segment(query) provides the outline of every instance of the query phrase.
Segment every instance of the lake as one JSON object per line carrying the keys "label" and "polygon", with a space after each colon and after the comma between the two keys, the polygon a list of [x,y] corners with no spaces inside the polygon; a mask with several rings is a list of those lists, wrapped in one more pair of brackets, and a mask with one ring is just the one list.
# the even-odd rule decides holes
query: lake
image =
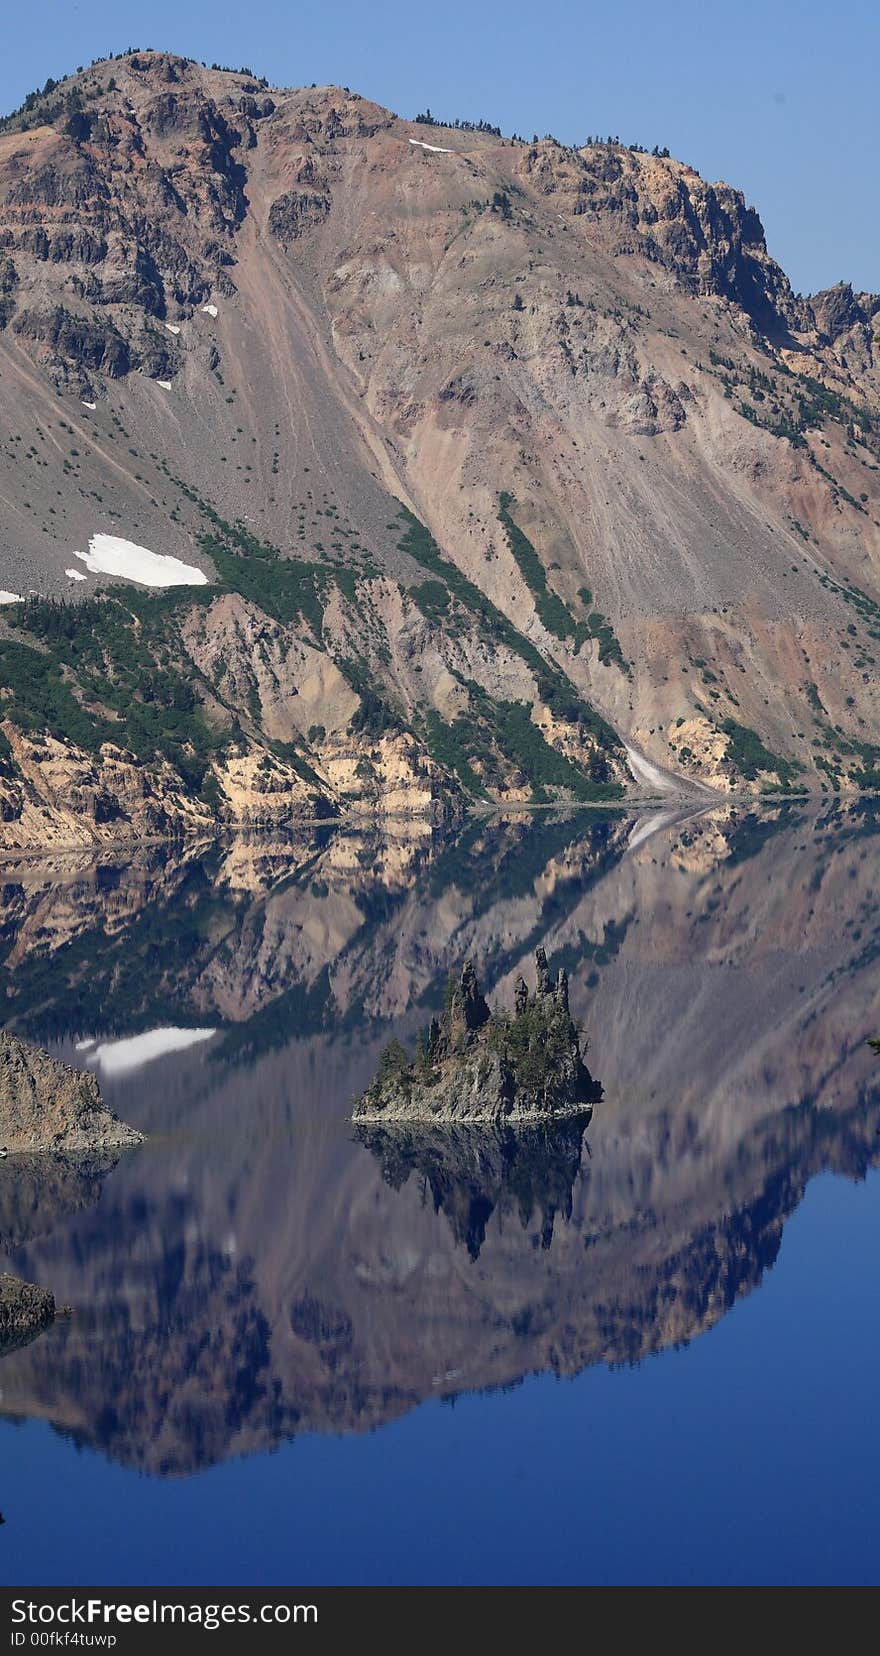
{"label": "lake", "polygon": [[[877,1275],[880,1241],[880,1062],[866,1042],[880,1031],[880,818],[874,805],[783,803],[695,812],[528,814],[478,819],[456,834],[329,827],[292,836],[5,863],[0,870],[0,972],[9,1028],[98,1075],[106,1100],[149,1138],[138,1150],[81,1158],[10,1158],[0,1165],[1,1267],[51,1289],[67,1312],[43,1335],[0,1359],[0,1555],[11,1584],[876,1582],[880,1495]],[[572,1009],[589,1036],[588,1064],[606,1091],[589,1124],[545,1133],[354,1131],[346,1116],[391,1034],[408,1043],[440,1007],[448,974],[472,958],[492,999],[507,1003],[539,944],[570,976]]]}

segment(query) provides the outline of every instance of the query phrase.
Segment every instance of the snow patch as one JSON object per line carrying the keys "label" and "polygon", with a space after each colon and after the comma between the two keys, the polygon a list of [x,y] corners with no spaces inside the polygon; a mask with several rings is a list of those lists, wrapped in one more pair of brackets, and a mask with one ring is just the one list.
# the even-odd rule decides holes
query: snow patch
{"label": "snow patch", "polygon": [[624,743],[630,769],[636,780],[651,787],[661,793],[678,792],[674,781],[650,761],[630,746]]}
{"label": "snow patch", "polygon": [[91,411],[95,411],[97,407],[97,403],[81,399],[82,403],[82,406]]}
{"label": "snow patch", "polygon": [[128,579],[144,586],[162,588],[183,585],[207,585],[208,577],[198,567],[188,565],[173,556],[158,554],[120,537],[104,534],[97,534],[90,539],[88,552],[75,551],[75,555],[94,573],[100,573]]}
{"label": "snow patch", "polygon": [[171,382],[166,380],[158,379],[155,383],[164,389],[171,391],[172,387]]}
{"label": "snow patch", "polygon": [[454,153],[451,149],[435,145],[422,141],[410,138],[408,141],[412,146],[421,148],[434,153],[441,153],[445,154]]}
{"label": "snow patch", "polygon": [[174,335],[179,335],[181,330],[179,326],[165,322],[164,325],[167,331]]}
{"label": "snow patch", "polygon": [[203,313],[207,314],[213,318],[218,317],[218,307],[213,304],[207,304],[201,307]]}
{"label": "snow patch", "polygon": [[76,581],[85,581],[88,577],[81,572],[73,568],[67,568],[64,572],[69,579]]}
{"label": "snow patch", "polygon": [[111,1079],[125,1075],[163,1056],[188,1049],[209,1039],[216,1033],[215,1029],[185,1029],[174,1027],[164,1027],[135,1036],[112,1041],[102,1041],[97,1046],[92,1042],[77,1042],[77,1050],[87,1052],[87,1063],[96,1066],[103,1075]]}
{"label": "snow patch", "polygon": [[19,603],[24,601],[21,595],[8,591],[0,590],[0,605]]}

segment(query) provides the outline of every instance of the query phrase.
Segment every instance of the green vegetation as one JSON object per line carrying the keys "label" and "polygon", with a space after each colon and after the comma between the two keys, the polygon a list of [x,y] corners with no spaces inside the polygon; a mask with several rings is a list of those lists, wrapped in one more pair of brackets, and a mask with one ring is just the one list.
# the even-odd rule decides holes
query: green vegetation
{"label": "green vegetation", "polygon": [[392,1038],[385,1046],[380,1053],[377,1069],[377,1077],[380,1082],[386,1082],[400,1079],[406,1073],[410,1066],[409,1058],[405,1048],[397,1038]]}
{"label": "green vegetation", "polygon": [[572,1043],[572,1025],[567,1009],[551,997],[532,997],[513,1014],[497,1011],[491,1015],[487,1028],[487,1046],[490,1053],[497,1054],[513,1076],[515,1086],[529,1092],[542,1092],[559,1078],[560,1067],[571,1061]]}
{"label": "green vegetation", "polygon": [[548,789],[570,793],[575,799],[584,802],[607,796],[609,792],[607,768],[603,759],[593,763],[593,772],[586,774],[572,761],[552,747],[532,720],[528,704],[521,702],[499,702],[496,730],[501,751],[524,770],[532,786],[533,798],[540,802],[546,801]]}
{"label": "green vegetation", "polygon": [[775,773],[779,779],[778,786],[785,791],[793,791],[796,777],[803,769],[799,762],[786,760],[768,750],[755,731],[729,718],[724,720],[721,728],[728,737],[726,759],[733,764],[744,778],[754,781],[760,772]]}
{"label": "green vegetation", "polygon": [[[411,1063],[405,1048],[395,1038],[383,1049],[370,1093],[379,1096],[387,1088],[400,1089],[409,1094],[414,1086],[431,1088],[437,1082],[444,1065],[457,1062],[469,1066],[478,1085],[488,1080],[495,1057],[516,1091],[534,1095],[563,1095],[571,1089],[592,1085],[580,1059],[579,1028],[570,1017],[565,980],[549,984],[530,996],[521,980],[517,988],[514,1011],[489,1011],[472,968],[467,966],[447,982],[444,1015],[417,1035],[415,1060]],[[542,950],[538,957],[547,966]]]}
{"label": "green vegetation", "polygon": [[504,491],[500,497],[499,520],[507,533],[508,543],[522,575],[534,597],[536,610],[545,628],[561,641],[577,635],[577,624],[560,598],[548,588],[545,569],[532,543],[514,521],[509,510],[514,498]]}
{"label": "green vegetation", "polygon": [[587,635],[599,643],[599,660],[604,664],[614,662],[627,677],[632,678],[632,669],[624,655],[619,641],[609,620],[601,612],[595,611],[590,613],[587,619]]}
{"label": "green vegetation", "polygon": [[192,682],[192,663],[177,658],[170,599],[134,592],[73,606],[42,599],[30,599],[8,616],[8,624],[25,639],[0,641],[0,684],[8,699],[7,714],[22,730],[33,735],[49,734],[96,754],[103,742],[112,742],[147,762],[161,755],[175,767],[188,787],[199,793],[211,784],[208,774],[211,758],[226,744],[232,732],[211,730]]}
{"label": "green vegetation", "polygon": [[445,723],[435,709],[431,709],[426,716],[425,739],[432,757],[446,769],[453,773],[471,797],[488,798],[487,790],[472,767],[471,760],[482,752],[484,746],[477,725],[466,715],[460,715],[450,724]]}
{"label": "green vegetation", "polygon": [[436,622],[445,620],[448,616],[450,603],[450,594],[445,584],[435,580],[429,580],[409,589],[411,596],[426,619]]}
{"label": "green vegetation", "polygon": [[532,802],[545,803],[553,796],[561,793],[583,802],[618,796],[621,789],[611,782],[607,761],[600,750],[592,754],[583,768],[551,746],[532,720],[530,707],[524,702],[494,701],[477,685],[471,683],[472,710],[461,714],[451,723],[445,723],[434,709],[428,713],[425,723],[425,740],[434,759],[453,771],[469,794],[486,799],[488,786],[502,787],[505,777],[499,765],[499,756],[514,768],[531,787]]}
{"label": "green vegetation", "polygon": [[[526,663],[533,675],[539,697],[558,719],[579,724],[581,729],[592,736],[598,747],[609,753],[619,752],[620,746],[614,731],[582,697],[561,670],[545,660],[538,651],[495,606],[490,599],[449,560],[444,557],[428,529],[402,505],[399,512],[405,530],[399,541],[399,548],[438,578],[480,624],[485,637],[493,644],[502,644]],[[613,784],[613,797],[621,791]],[[612,789],[605,791],[611,798]]]}
{"label": "green vegetation", "polygon": [[[857,424],[860,431],[870,433],[875,441],[880,435],[880,425],[877,415],[807,374],[794,375],[782,362],[774,364],[776,377],[762,371],[752,364],[738,364],[710,348],[709,356],[713,369],[725,388],[725,395],[744,419],[778,437],[788,440],[793,447],[808,450],[806,432],[823,426],[829,420],[844,427],[850,439]],[[864,507],[822,467],[812,452],[807,452],[811,464],[827,478],[837,492],[859,511]],[[750,402],[736,394],[745,390]]]}
{"label": "green vegetation", "polygon": [[[599,645],[599,659],[603,664],[613,662],[630,678],[631,669],[623,654],[620,644],[608,619],[599,611],[590,612],[586,621],[576,621],[564,602],[548,586],[546,572],[534,546],[512,517],[510,509],[515,497],[503,491],[498,499],[500,503],[498,517],[507,535],[508,543],[522,575],[533,596],[538,616],[547,630],[562,641],[572,639],[576,653],[588,639],[596,640]],[[580,588],[580,595],[586,606],[592,602],[592,593],[588,587]]]}
{"label": "green vegetation", "polygon": [[76,743],[87,751],[97,752],[101,742],[111,738],[111,728],[107,720],[97,720],[83,709],[64,680],[61,663],[51,654],[13,640],[0,640],[0,709],[24,732],[34,735],[47,734]]}

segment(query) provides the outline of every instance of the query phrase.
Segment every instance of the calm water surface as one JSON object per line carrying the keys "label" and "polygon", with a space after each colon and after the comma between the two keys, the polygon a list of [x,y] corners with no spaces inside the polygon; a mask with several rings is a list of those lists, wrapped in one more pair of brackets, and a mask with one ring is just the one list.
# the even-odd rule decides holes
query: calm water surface
{"label": "calm water surface", "polygon": [[[880,1503],[877,1276],[880,1246],[880,1064],[866,1044],[880,1029],[880,823],[873,810],[779,809],[649,817],[591,814],[481,822],[456,838],[328,831],[314,837],[5,866],[0,872],[0,983],[8,1026],[99,1075],[105,1096],[149,1141],[119,1156],[0,1164],[0,1266],[50,1288],[71,1313],[32,1343],[0,1357],[0,1558],[6,1583],[719,1582],[876,1581]],[[605,1096],[586,1132],[354,1135],[345,1115],[391,1033],[409,1041],[442,1003],[446,975],[468,955],[503,1002],[539,944],[567,972]]]}

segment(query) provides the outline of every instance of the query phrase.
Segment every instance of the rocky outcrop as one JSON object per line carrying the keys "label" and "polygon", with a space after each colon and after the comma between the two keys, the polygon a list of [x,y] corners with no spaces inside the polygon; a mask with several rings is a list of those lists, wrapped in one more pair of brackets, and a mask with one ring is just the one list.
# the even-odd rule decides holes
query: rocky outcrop
{"label": "rocky outcrop", "polygon": [[125,1124],[102,1100],[97,1080],[4,1031],[0,1033],[0,1146],[10,1152],[61,1151],[88,1151],[117,1146],[132,1146],[142,1142],[143,1135]]}
{"label": "rocky outcrop", "polygon": [[55,1301],[52,1293],[5,1273],[0,1273],[0,1357],[28,1342],[55,1320]]}
{"label": "rocky outcrop", "polygon": [[139,761],[133,753],[106,742],[96,755],[54,737],[25,736],[8,720],[0,728],[8,743],[9,757],[5,759],[0,748],[0,844],[6,849],[46,850],[60,846],[101,845],[133,840],[176,839],[210,830],[219,821],[264,826],[333,815],[339,807],[320,784],[261,746],[254,751],[246,744],[232,745],[212,770],[217,783],[215,803],[189,790],[183,777],[167,760]]}
{"label": "rocky outcrop", "polygon": [[411,1064],[399,1041],[392,1041],[382,1054],[374,1083],[354,1106],[353,1119],[358,1122],[515,1123],[586,1115],[602,1095],[602,1087],[594,1081],[581,1057],[579,1028],[570,1015],[567,976],[563,970],[554,981],[549,974],[544,949],[536,950],[536,990],[531,995],[522,977],[516,981],[514,1014],[490,1011],[470,962],[464,966],[457,984],[451,984],[446,1012],[420,1035],[416,1060]]}
{"label": "rocky outcrop", "polygon": [[303,192],[288,192],[273,203],[269,213],[269,228],[276,237],[284,245],[308,233],[310,229],[320,225],[329,214],[332,204],[326,195]]}

